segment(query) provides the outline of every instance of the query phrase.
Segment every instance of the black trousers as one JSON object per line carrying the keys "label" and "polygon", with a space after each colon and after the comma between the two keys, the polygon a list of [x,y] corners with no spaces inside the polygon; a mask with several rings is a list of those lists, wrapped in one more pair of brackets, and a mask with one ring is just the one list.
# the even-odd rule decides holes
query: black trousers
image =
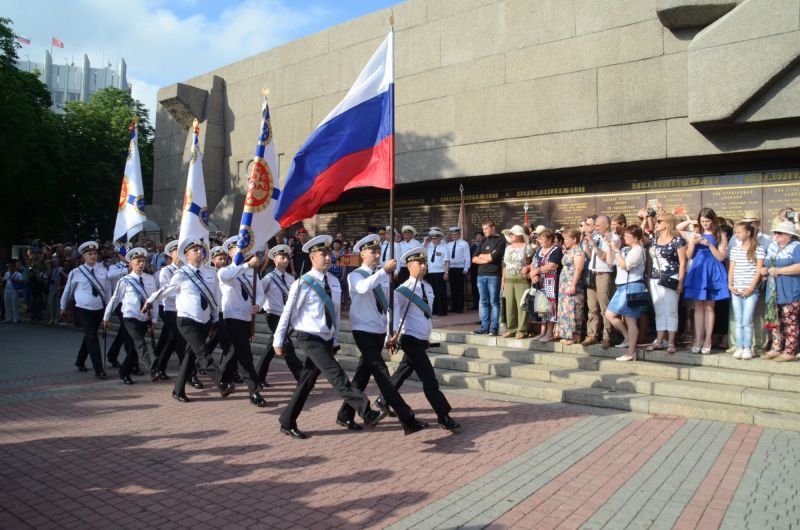
{"label": "black trousers", "polygon": [[232,350],[224,356],[220,364],[216,383],[225,382],[231,382],[237,366],[241,366],[244,372],[242,376],[250,394],[260,390],[260,381],[254,366],[250,340],[251,322],[235,319],[225,319],[225,325],[229,338],[233,346]]}
{"label": "black trousers", "polygon": [[[410,408],[392,384],[386,364],[381,354],[384,346],[386,335],[353,330],[352,334],[361,354],[352,382],[353,386],[362,391],[366,388],[370,378],[372,375],[384,398],[385,402],[395,410],[401,422],[405,424],[414,417]],[[338,412],[337,419],[344,421],[353,420],[355,415],[355,410],[345,401]]]}
{"label": "black trousers", "polygon": [[185,341],[187,346],[185,355],[181,363],[180,370],[175,385],[175,394],[181,394],[185,392],[185,386],[187,381],[194,370],[197,356],[203,356],[205,352],[205,341],[207,337],[210,324],[198,322],[189,318],[178,317],[177,322],[179,332]]}
{"label": "black trousers", "polygon": [[399,272],[397,278],[397,283],[398,285],[403,283],[404,282],[409,279],[410,275],[409,270],[407,267],[403,266],[404,267],[400,267]]}
{"label": "black trousers", "polygon": [[475,310],[479,308],[479,292],[477,284],[478,266],[473,264],[470,268],[469,277],[471,288],[471,309]]}
{"label": "black trousers", "polygon": [[86,361],[87,357],[91,359],[95,373],[99,374],[104,372],[98,336],[98,329],[103,318],[104,310],[88,310],[76,307],[75,312],[76,320],[79,322],[84,333],[83,341],[76,360],[76,366],[84,366]]}
{"label": "black trousers", "polygon": [[166,371],[168,363],[174,350],[181,362],[185,356],[186,342],[182,335],[178,330],[177,323],[177,312],[163,310],[161,314],[163,325],[159,341],[156,347],[157,359],[154,364],[155,368],[160,371]]}
{"label": "black trousers", "polygon": [[[441,391],[433,368],[426,352],[427,342],[408,335],[403,335],[400,340],[400,344],[404,352],[404,356],[396,371],[392,375],[391,384],[397,391],[414,371],[422,382],[425,396],[440,420],[449,414],[451,407],[445,396]],[[380,396],[381,402],[386,403],[384,396]]]}
{"label": "black trousers", "polygon": [[441,316],[447,316],[447,292],[446,283],[444,279],[444,273],[428,273],[426,276],[426,280],[430,283],[435,296],[432,309],[433,314]]}
{"label": "black trousers", "polygon": [[[268,373],[270,363],[275,356],[273,341],[274,333],[277,328],[281,316],[267,313],[267,322],[269,330],[267,334],[267,351],[259,360],[256,366],[256,371],[259,377],[259,382],[264,382]],[[284,339],[284,358],[287,365],[296,381],[299,381],[300,375],[302,371],[303,364],[296,355],[293,343],[288,335]]]}
{"label": "black trousers", "polygon": [[[124,324],[121,311],[119,308],[112,314],[117,317],[119,324],[118,331],[111,345],[105,353],[109,362],[118,362],[119,357],[122,347],[125,346],[126,355],[132,354],[132,346],[130,341],[126,340],[127,334]],[[138,366],[138,358],[135,365]]]}
{"label": "black trousers", "polygon": [[296,388],[289,402],[280,417],[280,426],[286,429],[297,428],[297,419],[304,406],[307,399],[314,387],[320,372],[324,375],[338,395],[357,411],[362,418],[370,409],[369,400],[363,392],[352,386],[341,366],[335,359],[332,351],[333,340],[325,340],[318,336],[297,331],[297,348],[306,354],[306,360]]}
{"label": "black trousers", "polygon": [[231,341],[226,328],[223,314],[219,312],[218,325],[217,330],[215,334],[208,342],[207,346],[202,354],[197,357],[197,369],[204,369],[213,365],[213,359],[212,355],[217,346],[221,346],[222,352],[220,362],[228,355],[231,347]]}
{"label": "black trousers", "polygon": [[449,278],[451,301],[451,310],[455,313],[462,313],[464,309],[465,287],[464,269],[451,267],[449,270]]}
{"label": "black trousers", "polygon": [[129,376],[136,365],[137,356],[141,356],[144,361],[147,355],[147,345],[145,335],[147,330],[148,322],[144,322],[131,318],[123,318],[123,325],[127,333],[125,339],[131,347],[126,349],[126,356],[120,367],[119,372],[120,377]]}

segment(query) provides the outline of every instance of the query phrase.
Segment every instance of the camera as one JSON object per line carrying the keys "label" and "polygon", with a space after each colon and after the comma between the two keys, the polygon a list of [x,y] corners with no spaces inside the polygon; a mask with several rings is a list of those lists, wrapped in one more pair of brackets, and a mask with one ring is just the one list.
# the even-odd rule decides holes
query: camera
{"label": "camera", "polygon": [[786,219],[791,222],[796,223],[800,222],[800,217],[798,212],[793,210],[790,210],[786,212]]}
{"label": "camera", "polygon": [[646,211],[648,217],[656,217],[657,215],[657,214],[654,208],[650,207],[648,207]]}

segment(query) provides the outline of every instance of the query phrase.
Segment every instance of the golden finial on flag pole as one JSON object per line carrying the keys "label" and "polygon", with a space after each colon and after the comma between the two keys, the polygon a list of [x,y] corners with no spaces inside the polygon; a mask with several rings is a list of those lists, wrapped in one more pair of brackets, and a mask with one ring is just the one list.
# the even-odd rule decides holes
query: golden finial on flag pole
{"label": "golden finial on flag pole", "polygon": [[140,118],[138,115],[135,115],[132,120],[134,124],[134,125],[138,125]]}
{"label": "golden finial on flag pole", "polygon": [[390,25],[394,30],[394,18],[393,9],[392,7],[390,14],[389,21]]}
{"label": "golden finial on flag pole", "polygon": [[261,92],[263,97],[268,97],[270,92],[268,88],[264,87]]}

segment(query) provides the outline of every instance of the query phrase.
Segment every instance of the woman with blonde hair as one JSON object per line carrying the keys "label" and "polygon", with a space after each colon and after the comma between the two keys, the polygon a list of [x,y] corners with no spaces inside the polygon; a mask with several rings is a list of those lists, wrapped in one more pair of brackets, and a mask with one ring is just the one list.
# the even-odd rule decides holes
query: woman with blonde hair
{"label": "woman with blonde hair", "polygon": [[686,267],[686,241],[676,229],[676,219],[673,214],[664,212],[657,216],[654,232],[655,236],[651,242],[649,249],[652,265],[649,277],[650,291],[654,308],[657,334],[655,341],[645,348],[649,351],[664,349],[664,338],[668,335],[667,352],[673,355],[676,351],[675,339],[679,324],[678,310],[680,294],[682,293]]}

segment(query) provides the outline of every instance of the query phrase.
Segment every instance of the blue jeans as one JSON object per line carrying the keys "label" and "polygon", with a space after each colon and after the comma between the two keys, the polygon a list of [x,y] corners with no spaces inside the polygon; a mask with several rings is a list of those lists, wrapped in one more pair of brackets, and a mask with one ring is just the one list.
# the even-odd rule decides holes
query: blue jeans
{"label": "blue jeans", "polygon": [[753,339],[753,317],[755,308],[758,298],[758,291],[755,291],[749,296],[745,298],[732,294],[731,298],[736,327],[735,337],[738,348],[751,348]]}
{"label": "blue jeans", "polygon": [[497,332],[499,328],[500,302],[500,276],[478,276],[477,281],[480,300],[479,312],[481,324],[481,330]]}

